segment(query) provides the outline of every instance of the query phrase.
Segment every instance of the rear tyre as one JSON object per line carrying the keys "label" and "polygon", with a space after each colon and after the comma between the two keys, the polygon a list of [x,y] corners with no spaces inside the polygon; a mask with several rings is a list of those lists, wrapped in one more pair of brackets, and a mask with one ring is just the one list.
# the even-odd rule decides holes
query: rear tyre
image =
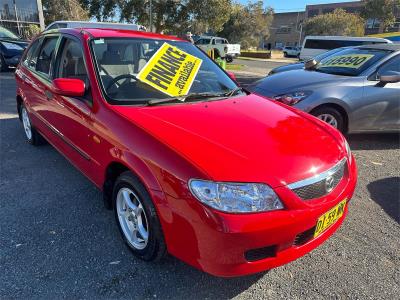
{"label": "rear tyre", "polygon": [[25,106],[23,104],[21,107],[21,118],[27,142],[35,146],[37,146],[45,143],[44,139],[43,138],[31,124],[29,114]]}
{"label": "rear tyre", "polygon": [[325,122],[334,127],[343,133],[345,133],[345,124],[343,115],[336,108],[327,106],[328,107],[324,107],[318,108],[312,111],[311,114],[315,116]]}
{"label": "rear tyre", "polygon": [[134,255],[145,261],[157,261],[164,257],[166,253],[166,245],[157,213],[150,196],[141,182],[131,172],[127,171],[119,176],[115,183],[113,191],[113,202],[116,221],[123,239],[126,244]]}

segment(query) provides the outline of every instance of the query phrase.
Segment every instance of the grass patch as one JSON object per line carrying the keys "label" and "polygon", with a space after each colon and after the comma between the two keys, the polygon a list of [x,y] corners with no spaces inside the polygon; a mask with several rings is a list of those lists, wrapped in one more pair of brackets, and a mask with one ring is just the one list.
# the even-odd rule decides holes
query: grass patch
{"label": "grass patch", "polygon": [[227,64],[226,66],[226,70],[243,70],[245,67],[245,65],[239,64]]}

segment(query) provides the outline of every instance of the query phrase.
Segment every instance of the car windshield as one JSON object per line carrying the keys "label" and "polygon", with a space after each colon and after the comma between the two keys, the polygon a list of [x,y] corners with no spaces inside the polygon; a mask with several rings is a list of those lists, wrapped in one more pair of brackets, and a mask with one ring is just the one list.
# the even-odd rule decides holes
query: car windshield
{"label": "car windshield", "polygon": [[226,94],[237,89],[236,83],[224,72],[205,54],[195,46],[188,42],[152,39],[130,38],[103,38],[91,40],[91,45],[102,87],[108,101],[114,104],[145,104],[152,100],[153,101],[189,95],[194,99],[193,95],[200,94],[202,100],[209,96]]}
{"label": "car windshield", "polygon": [[0,27],[0,38],[7,38],[18,39],[18,36],[13,33],[5,28],[4,27]]}
{"label": "car windshield", "polygon": [[320,61],[325,58],[338,52],[344,50],[344,48],[335,48],[337,49],[333,49],[329,51],[322,53],[314,57],[314,58],[316,61]]}
{"label": "car windshield", "polygon": [[320,60],[320,61],[316,67],[315,70],[319,72],[338,75],[351,76],[357,76],[366,70],[371,66],[386,56],[390,53],[390,51],[379,49],[357,48],[348,48],[341,51],[339,51]]}

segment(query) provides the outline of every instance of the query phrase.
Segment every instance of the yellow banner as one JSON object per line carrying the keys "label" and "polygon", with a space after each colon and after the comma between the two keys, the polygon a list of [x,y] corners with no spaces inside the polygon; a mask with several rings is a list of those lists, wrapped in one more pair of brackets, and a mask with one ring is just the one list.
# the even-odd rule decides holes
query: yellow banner
{"label": "yellow banner", "polygon": [[139,73],[137,77],[140,81],[144,82],[158,90],[172,97],[187,95],[189,91],[200,67],[202,63],[202,60],[181,50],[178,48],[165,42],[151,58]]}
{"label": "yellow banner", "polygon": [[346,55],[336,56],[332,58],[325,61],[322,61],[320,64],[321,67],[340,67],[358,69],[374,56],[375,55],[369,54],[349,54],[351,55]]}

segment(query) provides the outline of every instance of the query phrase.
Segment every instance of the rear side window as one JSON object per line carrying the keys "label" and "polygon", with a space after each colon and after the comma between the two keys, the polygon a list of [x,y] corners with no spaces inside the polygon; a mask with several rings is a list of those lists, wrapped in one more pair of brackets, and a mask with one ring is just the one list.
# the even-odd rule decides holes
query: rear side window
{"label": "rear side window", "polygon": [[36,39],[29,48],[23,60],[23,64],[29,68],[34,69],[35,69],[36,65],[36,61],[37,57],[35,54],[36,54],[38,49],[40,45],[40,39]]}
{"label": "rear side window", "polygon": [[56,45],[57,43],[58,37],[52,37],[48,38],[45,38],[45,39],[39,52],[39,53],[36,64],[36,71],[37,71],[48,76],[50,75],[50,71],[51,65],[54,59]]}

